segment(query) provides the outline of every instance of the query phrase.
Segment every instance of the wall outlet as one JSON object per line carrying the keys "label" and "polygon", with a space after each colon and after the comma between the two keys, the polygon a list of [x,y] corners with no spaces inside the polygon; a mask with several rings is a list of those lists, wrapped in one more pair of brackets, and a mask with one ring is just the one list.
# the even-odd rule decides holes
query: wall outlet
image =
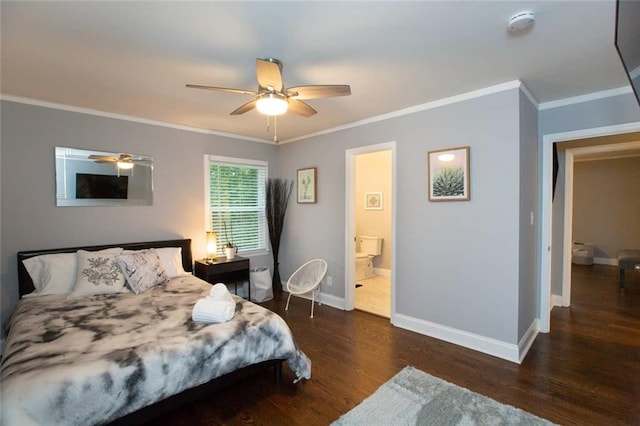
{"label": "wall outlet", "polygon": [[332,278],[331,276],[327,276],[326,279],[326,284],[328,287],[332,287]]}

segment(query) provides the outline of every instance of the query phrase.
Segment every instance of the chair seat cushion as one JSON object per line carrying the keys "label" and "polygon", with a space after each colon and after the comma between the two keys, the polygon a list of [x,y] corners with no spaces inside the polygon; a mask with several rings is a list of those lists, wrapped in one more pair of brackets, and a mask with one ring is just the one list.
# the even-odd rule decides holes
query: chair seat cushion
{"label": "chair seat cushion", "polygon": [[635,268],[635,266],[640,264],[640,250],[630,249],[627,249],[619,251],[618,256],[618,265],[620,269],[631,269]]}

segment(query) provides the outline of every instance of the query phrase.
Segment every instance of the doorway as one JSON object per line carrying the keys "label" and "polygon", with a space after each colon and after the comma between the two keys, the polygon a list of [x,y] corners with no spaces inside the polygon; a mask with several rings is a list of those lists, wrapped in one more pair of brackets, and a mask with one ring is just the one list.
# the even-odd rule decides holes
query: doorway
{"label": "doorway", "polygon": [[[395,293],[394,269],[395,263],[395,179],[395,141],[352,149],[346,151],[345,248],[345,310],[359,309],[389,318],[393,321]],[[379,249],[376,253],[376,241],[380,241]]]}
{"label": "doorway", "polygon": [[637,133],[630,133],[629,138],[634,142],[602,144],[596,144],[580,147],[565,149],[564,170],[564,200],[563,227],[562,288],[559,300],[552,300],[552,304],[567,307],[571,305],[572,256],[572,249],[574,237],[573,232],[573,225],[574,215],[573,211],[574,195],[574,167],[576,161],[591,161],[632,157],[638,156],[640,151],[640,143],[637,139]]}
{"label": "doorway", "polygon": [[[542,173],[540,227],[541,232],[539,250],[540,265],[539,286],[540,293],[539,304],[539,320],[538,327],[540,332],[550,332],[550,313],[553,306],[552,299],[552,242],[553,238],[552,225],[553,167],[553,144],[573,141],[579,139],[617,135],[640,131],[640,122],[626,124],[616,125],[568,132],[544,135],[542,143]],[[561,262],[563,270],[563,277],[566,278],[567,274],[565,267],[570,267],[570,260],[571,246],[569,245],[557,258]],[[567,218],[566,214],[562,219],[566,227]],[[566,293],[563,281],[563,300]]]}

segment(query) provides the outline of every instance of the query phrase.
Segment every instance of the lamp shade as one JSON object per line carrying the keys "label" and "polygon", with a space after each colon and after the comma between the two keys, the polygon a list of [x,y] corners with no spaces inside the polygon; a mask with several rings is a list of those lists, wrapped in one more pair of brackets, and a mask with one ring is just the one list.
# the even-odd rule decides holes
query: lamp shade
{"label": "lamp shade", "polygon": [[206,247],[207,259],[211,260],[215,260],[217,257],[217,233],[213,231],[206,231]]}
{"label": "lamp shade", "polygon": [[288,107],[288,103],[286,99],[283,95],[276,93],[267,93],[260,95],[256,102],[256,107],[259,112],[266,115],[274,116],[283,114],[287,111]]}

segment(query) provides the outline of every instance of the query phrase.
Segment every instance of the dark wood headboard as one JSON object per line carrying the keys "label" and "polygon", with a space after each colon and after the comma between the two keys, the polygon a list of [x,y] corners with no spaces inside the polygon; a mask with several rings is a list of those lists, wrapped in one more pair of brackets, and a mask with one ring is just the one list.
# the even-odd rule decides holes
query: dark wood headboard
{"label": "dark wood headboard", "polygon": [[192,272],[193,268],[193,262],[191,250],[191,239],[178,239],[173,240],[127,243],[63,248],[26,251],[17,252],[19,291],[20,296],[30,293],[35,290],[32,280],[25,267],[22,261],[31,257],[48,254],[63,253],[72,253],[81,250],[94,251],[114,247],[121,247],[127,250],[138,250],[151,248],[174,247],[182,247],[182,260],[183,268],[188,272]]}

